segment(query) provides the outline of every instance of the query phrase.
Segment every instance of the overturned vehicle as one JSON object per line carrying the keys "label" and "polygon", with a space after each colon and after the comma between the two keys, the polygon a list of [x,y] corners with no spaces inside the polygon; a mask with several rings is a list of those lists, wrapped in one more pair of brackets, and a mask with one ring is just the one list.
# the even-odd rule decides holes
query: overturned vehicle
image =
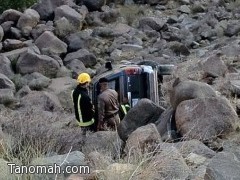
{"label": "overturned vehicle", "polygon": [[[151,61],[143,61],[135,64],[128,62],[123,63],[114,65],[110,62],[107,62],[101,73],[100,73],[92,79],[90,92],[91,92],[92,99],[94,106],[98,107],[98,95],[100,94],[99,79],[103,77],[107,78],[109,83],[109,87],[117,91],[119,95],[118,99],[121,105],[126,99],[130,107],[131,108],[136,105],[139,100],[143,98],[149,99],[158,105],[159,105],[159,100],[161,93],[160,85],[162,82],[164,75],[171,75],[174,70],[175,66],[171,64],[158,65],[158,63]],[[95,120],[98,122],[98,118],[96,115]],[[98,114],[97,111],[97,107],[96,110],[96,114]]]}

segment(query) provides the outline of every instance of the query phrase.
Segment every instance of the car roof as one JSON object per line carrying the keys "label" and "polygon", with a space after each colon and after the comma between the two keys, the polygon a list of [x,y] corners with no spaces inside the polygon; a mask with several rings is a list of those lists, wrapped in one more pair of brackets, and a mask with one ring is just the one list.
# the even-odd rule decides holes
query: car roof
{"label": "car roof", "polygon": [[141,66],[140,65],[132,64],[119,64],[111,66],[114,67],[110,70],[106,69],[103,67],[106,70],[98,74],[92,78],[92,83],[93,83],[97,82],[100,78],[105,77],[107,77],[113,74],[116,74],[121,72],[126,69],[134,67],[135,68],[141,68]]}

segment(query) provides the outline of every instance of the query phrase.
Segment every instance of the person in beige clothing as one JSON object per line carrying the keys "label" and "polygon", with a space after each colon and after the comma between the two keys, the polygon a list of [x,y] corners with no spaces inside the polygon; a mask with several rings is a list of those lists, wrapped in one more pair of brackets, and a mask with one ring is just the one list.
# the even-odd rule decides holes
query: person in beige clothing
{"label": "person in beige clothing", "polygon": [[98,97],[98,124],[97,129],[100,130],[106,130],[109,128],[112,130],[116,130],[120,122],[119,113],[118,115],[119,109],[118,94],[115,90],[108,88],[108,81],[106,78],[102,78],[99,80],[100,90],[101,92],[99,96]]}

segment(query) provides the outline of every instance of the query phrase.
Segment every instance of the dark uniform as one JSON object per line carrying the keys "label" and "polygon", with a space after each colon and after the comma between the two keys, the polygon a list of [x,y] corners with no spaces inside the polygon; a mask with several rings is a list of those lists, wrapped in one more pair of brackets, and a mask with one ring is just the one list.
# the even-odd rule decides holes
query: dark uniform
{"label": "dark uniform", "polygon": [[74,103],[75,115],[79,125],[80,126],[83,128],[84,134],[86,131],[87,130],[94,131],[94,107],[88,94],[88,90],[87,89],[82,87],[79,84],[72,93],[72,98]]}

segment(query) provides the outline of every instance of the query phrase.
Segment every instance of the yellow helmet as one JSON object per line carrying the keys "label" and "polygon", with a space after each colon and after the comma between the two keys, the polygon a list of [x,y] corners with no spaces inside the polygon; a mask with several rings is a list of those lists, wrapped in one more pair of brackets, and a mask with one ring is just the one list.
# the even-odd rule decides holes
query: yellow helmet
{"label": "yellow helmet", "polygon": [[80,73],[77,79],[77,82],[81,84],[87,83],[88,81],[88,83],[91,82],[91,78],[89,74],[85,73],[81,73],[81,75]]}

